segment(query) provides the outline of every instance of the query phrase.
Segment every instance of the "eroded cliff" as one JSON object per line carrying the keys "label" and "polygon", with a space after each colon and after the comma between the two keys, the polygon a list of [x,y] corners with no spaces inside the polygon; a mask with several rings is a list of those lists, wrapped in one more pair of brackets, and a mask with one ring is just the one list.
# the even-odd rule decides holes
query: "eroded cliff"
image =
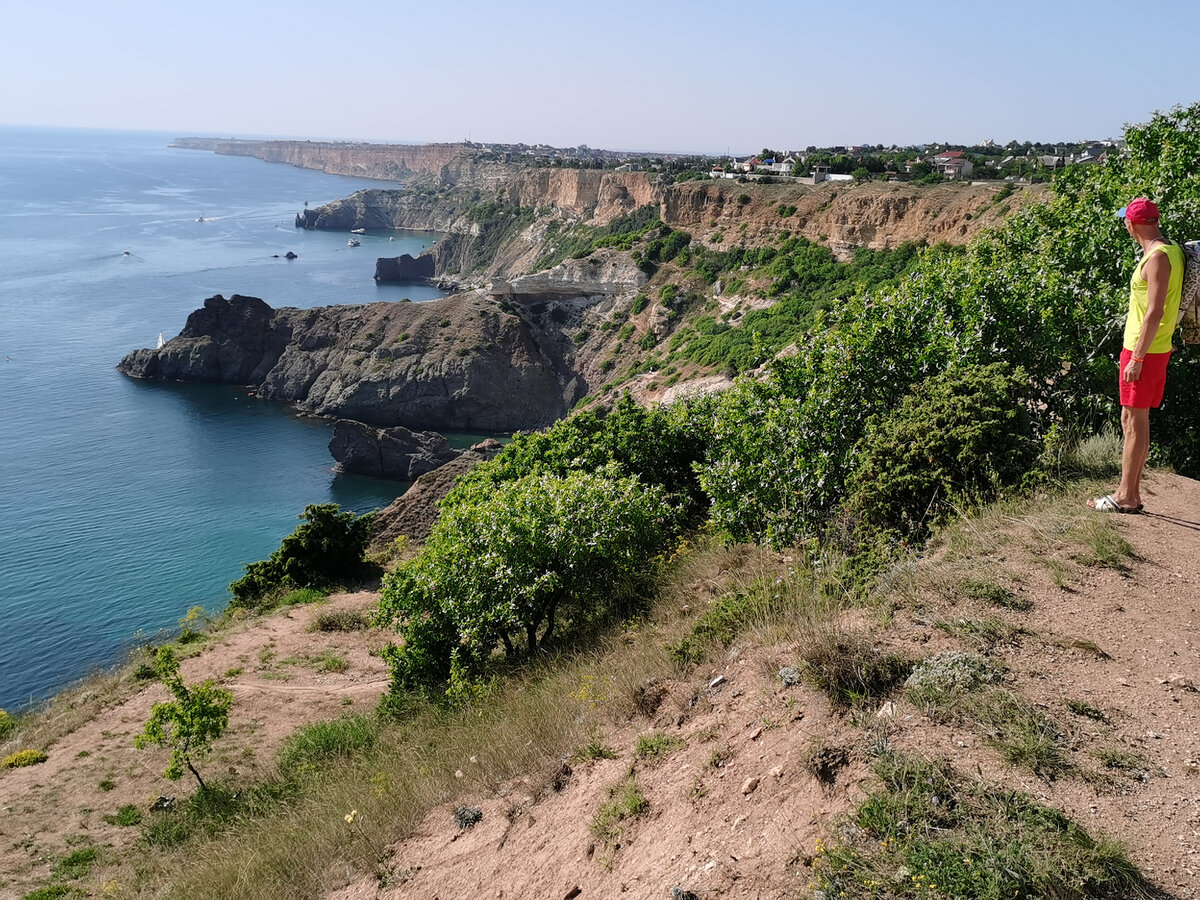
{"label": "eroded cliff", "polygon": [[420,429],[503,431],[541,427],[560,418],[587,389],[549,335],[477,292],[424,303],[389,303],[309,309],[272,309],[258,298],[214,296],[190,316],[182,333],[159,349],[138,350],[127,355],[117,368],[131,377],[250,385],[260,397],[291,402],[301,411],[317,415],[351,419],[381,427],[400,425]]}

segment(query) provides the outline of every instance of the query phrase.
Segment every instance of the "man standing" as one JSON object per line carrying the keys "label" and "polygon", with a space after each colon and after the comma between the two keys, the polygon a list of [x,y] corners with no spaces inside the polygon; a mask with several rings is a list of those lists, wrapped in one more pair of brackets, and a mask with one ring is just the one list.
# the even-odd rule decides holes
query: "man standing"
{"label": "man standing", "polygon": [[1120,485],[1114,493],[1089,501],[1088,505],[1099,511],[1137,513],[1142,511],[1141,478],[1149,448],[1149,410],[1160,406],[1165,388],[1166,372],[1180,303],[1184,269],[1183,248],[1164,237],[1159,227],[1159,210],[1149,199],[1137,198],[1118,211],[1129,234],[1141,246],[1142,256],[1131,277],[1129,306],[1119,367],[1119,391],[1124,439]]}

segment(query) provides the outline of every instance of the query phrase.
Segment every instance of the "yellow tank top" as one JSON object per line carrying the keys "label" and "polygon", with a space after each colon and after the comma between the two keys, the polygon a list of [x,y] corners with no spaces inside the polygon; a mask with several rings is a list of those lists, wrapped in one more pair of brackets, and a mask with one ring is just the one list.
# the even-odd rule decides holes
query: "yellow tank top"
{"label": "yellow tank top", "polygon": [[1140,335],[1142,323],[1148,310],[1148,282],[1142,278],[1143,267],[1152,254],[1161,251],[1169,258],[1171,268],[1164,313],[1153,341],[1148,349],[1147,353],[1164,353],[1172,350],[1172,338],[1178,315],[1184,271],[1183,250],[1178,244],[1170,243],[1158,245],[1145,255],[1135,268],[1130,283],[1130,300],[1123,341],[1124,348],[1133,351]]}

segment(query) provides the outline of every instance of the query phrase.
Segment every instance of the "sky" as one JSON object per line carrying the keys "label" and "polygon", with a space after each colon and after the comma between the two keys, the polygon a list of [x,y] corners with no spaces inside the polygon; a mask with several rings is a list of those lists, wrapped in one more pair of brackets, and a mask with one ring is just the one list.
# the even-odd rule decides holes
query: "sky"
{"label": "sky", "polygon": [[1008,0],[994,3],[784,2],[744,5],[709,0],[573,3],[566,0],[317,3],[310,0],[207,0],[199,3],[0,0],[0,124],[165,131],[175,136],[202,135],[422,142],[470,140],[664,152],[741,153],[818,145],[1070,141],[1119,137],[1124,124],[1147,121],[1154,111],[1200,101],[1200,68],[1195,65],[1200,28],[1192,0],[1164,0],[1152,6],[1114,0]]}

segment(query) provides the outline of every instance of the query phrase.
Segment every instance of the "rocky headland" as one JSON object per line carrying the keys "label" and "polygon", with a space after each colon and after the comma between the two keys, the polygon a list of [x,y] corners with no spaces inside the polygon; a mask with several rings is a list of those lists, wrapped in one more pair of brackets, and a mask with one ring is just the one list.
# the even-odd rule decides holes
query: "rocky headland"
{"label": "rocky headland", "polygon": [[292,403],[300,412],[363,422],[378,427],[504,432],[545,426],[564,415],[585,390],[560,350],[522,318],[477,292],[425,303],[390,303],[309,309],[273,309],[259,298],[215,295],[189,317],[183,332],[160,348],[128,353],[117,369],[136,378],[249,385],[259,397]]}

